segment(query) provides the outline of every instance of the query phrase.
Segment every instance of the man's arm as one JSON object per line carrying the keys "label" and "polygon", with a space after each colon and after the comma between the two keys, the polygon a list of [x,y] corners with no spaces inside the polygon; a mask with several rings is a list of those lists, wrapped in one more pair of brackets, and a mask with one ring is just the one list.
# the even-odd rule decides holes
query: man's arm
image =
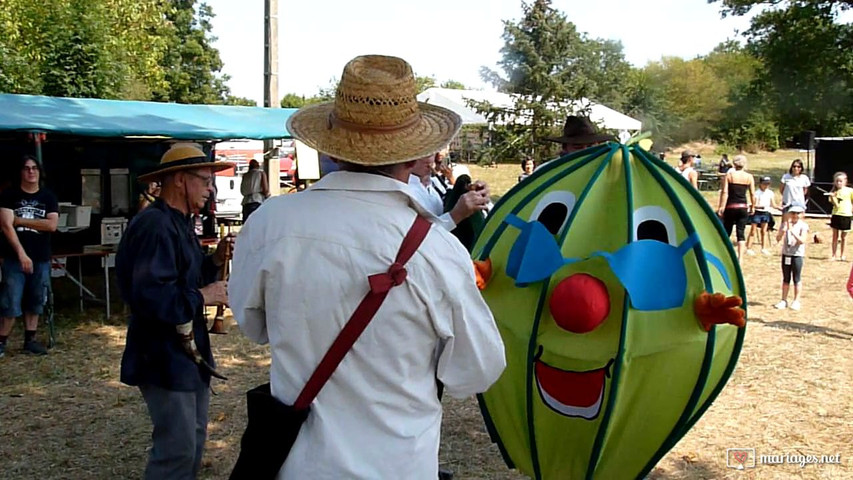
{"label": "man's arm", "polygon": [[56,231],[58,226],[58,213],[52,212],[47,214],[46,219],[26,219],[15,216],[13,222],[14,227],[20,226],[32,229],[37,231],[51,233]]}
{"label": "man's arm", "polygon": [[268,198],[270,196],[269,185],[267,176],[265,172],[261,172],[261,183],[260,181],[261,192],[264,197],[264,198]]}
{"label": "man's arm", "polygon": [[[13,224],[15,216],[13,210],[6,208],[0,208],[0,227],[10,245],[22,264],[26,264],[25,259],[29,262],[29,258],[23,248],[19,240]],[[30,260],[30,273],[32,270],[32,264]]]}
{"label": "man's arm", "polygon": [[435,274],[442,275],[437,291],[444,292],[443,298],[431,298],[437,316],[433,320],[441,338],[436,375],[438,380],[444,384],[448,394],[458,398],[462,398],[485,391],[498,379],[506,365],[504,346],[491,312],[476,285],[473,267],[463,247],[457,242],[450,247],[455,250],[450,268]]}

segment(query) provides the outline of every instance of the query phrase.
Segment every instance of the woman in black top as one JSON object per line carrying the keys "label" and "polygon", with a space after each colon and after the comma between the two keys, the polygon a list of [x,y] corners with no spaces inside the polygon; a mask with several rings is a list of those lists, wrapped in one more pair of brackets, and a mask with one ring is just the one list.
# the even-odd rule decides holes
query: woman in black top
{"label": "woman in black top", "polygon": [[747,160],[744,155],[737,155],[733,160],[733,169],[727,172],[722,187],[718,209],[718,214],[722,217],[725,230],[730,236],[733,225],[736,227],[737,249],[737,255],[739,260],[745,244],[745,228],[750,214],[754,213],[754,207],[751,203],[754,196],[754,178],[744,170]]}

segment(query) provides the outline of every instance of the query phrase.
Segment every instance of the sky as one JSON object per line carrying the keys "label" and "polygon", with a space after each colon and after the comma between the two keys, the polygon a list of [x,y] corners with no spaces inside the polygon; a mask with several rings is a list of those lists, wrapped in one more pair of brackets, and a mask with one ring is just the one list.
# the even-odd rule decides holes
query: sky
{"label": "sky", "polygon": [[[289,93],[310,96],[332,85],[332,80],[338,78],[347,61],[361,54],[384,54],[402,57],[410,63],[417,75],[435,77],[438,83],[453,79],[473,88],[491,89],[478,75],[482,65],[495,69],[501,57],[503,21],[521,19],[521,0],[317,0],[311,1],[279,0],[279,97]],[[566,14],[568,19],[589,36],[621,41],[627,61],[639,67],[665,56],[691,58],[708,53],[720,42],[733,38],[749,27],[749,19],[745,17],[721,18],[718,5],[702,0],[552,0],[552,6]],[[263,97],[263,0],[206,0],[216,15],[213,21],[214,46],[219,50],[233,95],[255,99],[261,106]]]}

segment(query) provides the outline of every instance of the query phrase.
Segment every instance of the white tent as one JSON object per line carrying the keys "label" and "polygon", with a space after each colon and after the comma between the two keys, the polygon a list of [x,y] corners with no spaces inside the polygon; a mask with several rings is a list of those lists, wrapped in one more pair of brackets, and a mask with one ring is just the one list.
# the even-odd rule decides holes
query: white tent
{"label": "white tent", "polygon": [[[461,116],[464,124],[487,124],[487,119],[468,106],[467,100],[479,102],[485,101],[496,107],[508,108],[514,105],[513,96],[509,94],[492,91],[445,89],[444,88],[429,88],[417,96],[419,101],[448,108]],[[590,106],[590,119],[604,128],[621,131],[639,131],[642,127],[641,122],[603,105],[592,102],[587,99],[582,99],[577,103]]]}

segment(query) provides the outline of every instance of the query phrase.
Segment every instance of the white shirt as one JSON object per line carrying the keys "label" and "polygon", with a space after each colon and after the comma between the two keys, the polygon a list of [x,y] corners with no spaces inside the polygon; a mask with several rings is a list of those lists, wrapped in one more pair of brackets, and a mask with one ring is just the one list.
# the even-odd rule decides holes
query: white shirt
{"label": "white shirt", "polygon": [[[447,394],[462,398],[487,389],[505,368],[504,348],[493,318],[475,284],[473,267],[467,252],[447,230],[433,227],[407,266],[407,281],[391,290],[381,308],[312,404],[312,410],[277,478],[281,479],[436,479],[438,472],[439,439],[442,411],[437,395],[436,378],[445,384]],[[435,220],[416,203],[408,186],[390,178],[365,173],[335,172],[326,176],[305,192],[272,198],[248,220],[237,238],[228,297],[235,317],[245,335],[257,343],[270,343],[272,360],[270,374],[272,394],[286,404],[292,404],[321,359],[368,290],[367,276],[388,270],[417,213]]]}
{"label": "white shirt", "polygon": [[692,166],[682,169],[680,173],[682,177],[689,181],[691,180],[690,177],[692,173],[696,171]]}
{"label": "white shirt", "polygon": [[424,186],[419,177],[415,175],[411,174],[409,178],[409,185],[412,196],[423,208],[433,214],[437,219],[437,223],[450,232],[457,227],[449,212],[443,214],[444,206],[440,196],[432,185]]}
{"label": "white shirt", "polygon": [[805,200],[804,189],[809,187],[811,183],[809,178],[806,174],[801,174],[795,177],[789,173],[785,173],[780,182],[785,185],[785,188],[782,195],[782,205],[785,207],[795,203],[805,205]]}
{"label": "white shirt", "polygon": [[767,211],[771,208],[775,195],[773,191],[769,188],[763,190],[760,189],[755,192],[756,203],[755,208],[758,211]]}

